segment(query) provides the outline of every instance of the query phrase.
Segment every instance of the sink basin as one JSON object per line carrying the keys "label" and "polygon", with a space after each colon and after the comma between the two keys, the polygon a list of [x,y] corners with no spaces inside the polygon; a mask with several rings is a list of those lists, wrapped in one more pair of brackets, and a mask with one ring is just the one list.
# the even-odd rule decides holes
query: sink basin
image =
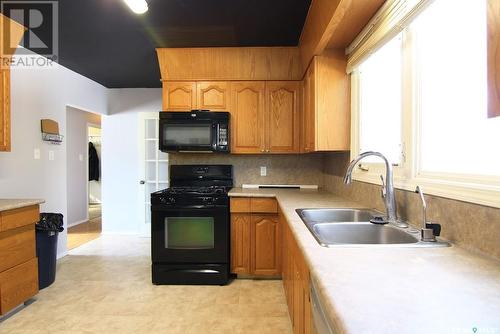
{"label": "sink basin", "polygon": [[371,246],[376,246],[381,247],[385,246],[404,247],[445,247],[450,245],[443,241],[430,242],[422,242],[420,239],[420,231],[412,228],[401,228],[390,224],[384,225],[378,225],[368,222],[373,218],[377,216],[383,216],[383,214],[374,210],[367,209],[347,208],[327,208],[323,209],[297,209],[296,211],[302,220],[313,235],[319,244],[325,247],[348,246],[356,247]]}
{"label": "sink basin", "polygon": [[415,243],[420,242],[418,238],[396,227],[388,226],[381,226],[370,223],[320,223],[313,226],[313,230],[322,244],[326,245],[335,244],[402,244]]}
{"label": "sink basin", "polygon": [[339,222],[369,222],[373,217],[377,216],[381,216],[382,214],[372,210],[366,209],[353,209],[349,208],[343,209],[298,209],[297,212],[303,221],[307,221],[309,223]]}

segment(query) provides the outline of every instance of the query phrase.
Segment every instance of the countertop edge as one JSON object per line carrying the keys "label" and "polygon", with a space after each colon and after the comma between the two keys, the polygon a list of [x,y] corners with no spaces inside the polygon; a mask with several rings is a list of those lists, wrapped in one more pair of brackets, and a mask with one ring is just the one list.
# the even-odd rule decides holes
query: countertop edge
{"label": "countertop edge", "polygon": [[40,204],[45,203],[45,200],[41,199],[0,199],[0,212],[12,210]]}

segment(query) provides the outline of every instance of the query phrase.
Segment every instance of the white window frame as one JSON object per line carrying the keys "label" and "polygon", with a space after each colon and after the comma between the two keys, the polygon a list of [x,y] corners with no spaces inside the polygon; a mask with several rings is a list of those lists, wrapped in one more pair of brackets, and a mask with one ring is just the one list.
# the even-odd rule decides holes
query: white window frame
{"label": "white window frame", "polygon": [[[414,191],[417,185],[421,186],[427,194],[473,203],[500,208],[500,176],[466,175],[447,173],[437,173],[425,172],[421,170],[420,153],[421,131],[419,97],[419,84],[414,41],[411,29],[407,28],[403,33],[403,83],[402,134],[403,156],[401,165],[394,167],[394,184],[396,188],[410,191]],[[360,96],[359,73],[355,69],[351,74],[351,113],[352,117],[351,128],[351,160],[360,154],[360,129],[359,125],[360,117]],[[384,165],[380,163],[369,163],[363,162],[361,168],[356,168],[353,173],[353,179],[359,181],[381,185],[380,175],[385,175]]]}

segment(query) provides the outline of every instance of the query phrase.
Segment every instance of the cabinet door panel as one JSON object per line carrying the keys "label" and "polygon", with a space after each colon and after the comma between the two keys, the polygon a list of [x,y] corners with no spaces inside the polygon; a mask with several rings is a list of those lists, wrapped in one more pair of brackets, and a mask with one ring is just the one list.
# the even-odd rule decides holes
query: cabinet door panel
{"label": "cabinet door panel", "polygon": [[315,64],[314,59],[306,74],[304,85],[304,102],[303,125],[303,130],[304,152],[311,152],[315,150],[315,122],[316,104],[315,97],[316,99],[315,84]]}
{"label": "cabinet door panel", "polygon": [[37,258],[34,258],[22,264],[1,273],[0,276],[0,314],[4,314],[11,310],[15,307],[32,297],[38,293],[38,265]]}
{"label": "cabinet door panel", "polygon": [[294,153],[299,152],[299,126],[298,122],[299,112],[299,90],[300,86],[298,82],[292,82],[267,82],[266,87],[266,144],[268,151],[275,153]]}
{"label": "cabinet door panel", "polygon": [[250,244],[251,230],[250,232],[251,227],[250,214],[231,214],[231,272],[239,274],[250,274],[250,252],[251,248]]}
{"label": "cabinet door panel", "polygon": [[10,113],[10,71],[8,67],[0,68],[0,151],[10,151],[11,146]]}
{"label": "cabinet door panel", "polygon": [[163,110],[174,111],[189,111],[196,108],[196,82],[163,82]]}
{"label": "cabinet door panel", "polygon": [[256,275],[269,276],[280,276],[280,242],[279,223],[277,215],[252,215],[252,235],[251,239],[252,247],[252,261],[251,265],[252,273]]}
{"label": "cabinet door panel", "polygon": [[229,93],[228,88],[229,84],[226,82],[197,82],[197,105],[198,109],[201,109],[213,111],[229,111]]}
{"label": "cabinet door panel", "polygon": [[264,152],[264,148],[263,137],[264,133],[263,124],[264,104],[265,82],[237,82],[231,84],[231,103],[232,125],[231,129],[232,133],[232,153],[257,153]]}

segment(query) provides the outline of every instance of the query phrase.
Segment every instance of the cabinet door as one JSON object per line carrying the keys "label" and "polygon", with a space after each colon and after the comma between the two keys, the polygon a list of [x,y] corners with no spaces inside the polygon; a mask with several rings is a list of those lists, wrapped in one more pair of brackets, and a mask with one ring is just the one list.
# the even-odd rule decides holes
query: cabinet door
{"label": "cabinet door", "polygon": [[250,244],[251,228],[251,221],[249,213],[238,213],[236,214],[231,214],[231,272],[238,274],[250,274],[250,252],[251,248]]}
{"label": "cabinet door", "polygon": [[231,84],[231,103],[232,125],[231,129],[232,137],[232,153],[259,153],[264,152],[264,139],[263,141],[264,132],[263,126],[265,82],[236,82]]}
{"label": "cabinet door", "polygon": [[311,152],[315,150],[315,129],[316,109],[315,74],[315,61],[313,60],[306,74],[304,81],[304,101],[303,124],[303,150],[306,152]]}
{"label": "cabinet door", "polygon": [[266,151],[274,153],[298,153],[300,149],[299,146],[299,93],[300,85],[298,82],[288,81],[286,82],[270,82],[266,83]]}
{"label": "cabinet door", "polygon": [[267,276],[279,276],[281,268],[280,265],[280,244],[279,221],[277,215],[252,215],[251,246],[252,255],[251,268],[252,273],[256,275]]}
{"label": "cabinet door", "polygon": [[163,110],[174,111],[189,111],[196,108],[196,82],[170,82],[166,81],[168,82],[163,82]]}
{"label": "cabinet door", "polygon": [[11,144],[10,143],[11,138],[10,129],[10,72],[8,67],[2,68],[0,70],[0,151],[10,151]]}
{"label": "cabinet door", "polygon": [[0,314],[5,314],[20,304],[24,302],[38,293],[38,263],[37,258],[34,258],[22,264],[0,273]]}
{"label": "cabinet door", "polygon": [[197,108],[200,109],[214,111],[229,111],[229,89],[228,91],[229,84],[226,82],[197,82]]}

